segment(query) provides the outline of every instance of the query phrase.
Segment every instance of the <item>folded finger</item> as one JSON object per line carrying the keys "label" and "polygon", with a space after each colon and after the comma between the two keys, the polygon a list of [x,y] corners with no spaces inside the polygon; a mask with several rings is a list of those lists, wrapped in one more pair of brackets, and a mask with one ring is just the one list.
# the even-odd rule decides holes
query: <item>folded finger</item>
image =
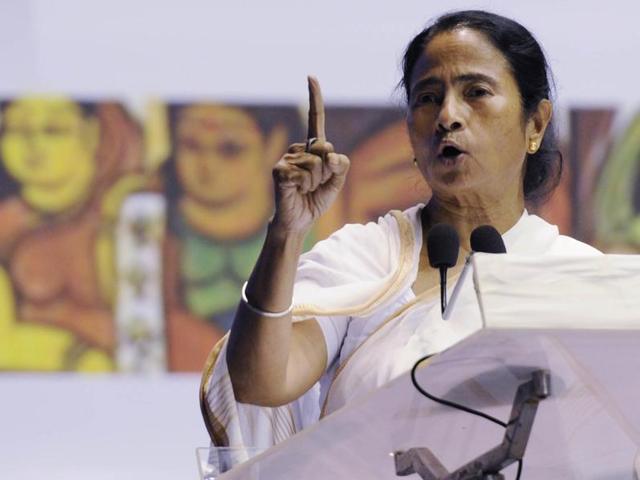
{"label": "folded finger", "polygon": [[310,190],[312,183],[311,173],[305,169],[287,162],[279,162],[273,172],[274,179],[279,187],[295,187],[302,193],[306,193]]}
{"label": "folded finger", "polygon": [[325,162],[326,168],[329,172],[328,177],[323,183],[323,185],[327,185],[337,190],[341,190],[347,178],[347,174],[350,165],[350,161],[346,155],[338,154],[329,154]]}
{"label": "folded finger", "polygon": [[337,175],[344,176],[348,172],[350,165],[350,161],[348,157],[343,154],[339,154],[333,153],[327,155],[326,164],[332,175]]}
{"label": "folded finger", "polygon": [[301,153],[305,151],[306,147],[306,143],[295,143],[290,145],[287,151],[287,153],[293,154],[297,153]]}
{"label": "folded finger", "polygon": [[289,163],[305,170],[309,172],[311,176],[311,184],[310,188],[313,192],[323,181],[324,161],[322,157],[307,153],[302,154],[298,154],[294,156],[290,156],[287,160]]}
{"label": "folded finger", "polygon": [[334,147],[330,142],[324,140],[319,140],[314,142],[307,151],[310,153],[317,155],[324,158],[327,154],[335,152]]}

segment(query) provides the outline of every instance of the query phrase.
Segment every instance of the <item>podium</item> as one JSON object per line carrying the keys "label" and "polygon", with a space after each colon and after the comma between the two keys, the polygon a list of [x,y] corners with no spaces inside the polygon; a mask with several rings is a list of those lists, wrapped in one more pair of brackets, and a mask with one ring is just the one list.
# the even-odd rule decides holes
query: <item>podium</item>
{"label": "podium", "polygon": [[[525,450],[521,479],[571,479],[616,480],[640,478],[640,289],[640,258],[625,256],[606,256],[581,259],[554,259],[535,262],[528,258],[478,256],[474,261],[474,284],[482,311],[483,328],[432,359],[415,373],[418,383],[432,395],[473,408],[508,423],[517,389],[539,371],[550,371],[549,396],[540,399]],[[367,479],[422,478],[416,473],[400,478],[394,453],[422,447],[428,449],[447,472],[452,472],[503,442],[505,429],[480,417],[428,400],[415,389],[408,372],[359,400],[353,401],[306,430],[219,477],[224,480],[241,479]],[[505,479],[516,478],[517,465],[513,463],[501,472]],[[520,282],[509,292],[514,281]]]}

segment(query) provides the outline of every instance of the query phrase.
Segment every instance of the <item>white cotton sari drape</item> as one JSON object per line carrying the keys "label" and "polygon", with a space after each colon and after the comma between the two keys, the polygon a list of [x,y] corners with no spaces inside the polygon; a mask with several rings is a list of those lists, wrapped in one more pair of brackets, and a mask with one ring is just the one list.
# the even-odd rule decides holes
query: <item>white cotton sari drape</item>
{"label": "white cotton sari drape", "polygon": [[[439,288],[434,288],[416,297],[410,290],[416,277],[422,240],[420,218],[421,204],[403,212],[391,212],[376,223],[346,226],[302,256],[296,278],[294,293],[294,321],[327,316],[335,322],[372,322],[370,332],[313,387],[296,401],[284,406],[272,408],[242,404],[235,401],[226,363],[226,339],[222,340],[211,353],[203,375],[200,397],[203,416],[214,445],[256,446],[267,447],[278,443],[314,423],[320,418],[380,386],[408,370],[419,357],[444,350],[481,328],[481,321],[470,277],[466,279],[452,317],[445,322],[440,315]],[[557,227],[525,212],[518,222],[503,236],[508,252],[532,255],[552,253],[597,254],[596,250],[570,238],[559,235]]]}

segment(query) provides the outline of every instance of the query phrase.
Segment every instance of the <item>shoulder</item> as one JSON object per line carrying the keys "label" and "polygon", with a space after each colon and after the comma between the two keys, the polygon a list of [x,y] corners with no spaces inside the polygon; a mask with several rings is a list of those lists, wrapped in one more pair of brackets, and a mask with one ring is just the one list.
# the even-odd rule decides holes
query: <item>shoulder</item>
{"label": "shoulder", "polygon": [[560,254],[593,255],[601,255],[603,252],[588,244],[575,239],[569,236],[559,235],[555,241],[551,246],[549,253],[554,254]]}
{"label": "shoulder", "polygon": [[405,253],[411,255],[416,244],[422,241],[415,236],[421,232],[415,221],[419,216],[419,205],[402,212],[392,211],[380,217],[377,221],[364,224],[347,224],[325,239],[317,243],[312,249],[301,256],[298,268],[298,279],[303,278],[307,273],[315,273],[320,269],[326,272],[346,274],[362,279],[367,278],[379,278],[392,272],[397,268],[399,260]]}
{"label": "shoulder", "polygon": [[402,247],[401,243],[407,241],[407,236],[414,236],[416,228],[414,227],[420,206],[418,205],[402,212],[398,211],[391,211],[375,220],[364,224],[353,223],[345,225],[325,239],[320,241],[308,252],[303,255],[303,259],[313,258],[319,255],[328,254],[338,254],[343,258],[350,254],[362,257],[373,255],[377,258],[382,254],[388,255],[396,252]]}
{"label": "shoulder", "polygon": [[367,239],[371,235],[394,242],[400,240],[402,236],[409,234],[416,235],[421,234],[420,221],[420,213],[424,205],[418,204],[403,211],[396,210],[392,210],[381,216],[374,222],[369,222],[365,224],[347,224],[326,240],[337,240],[337,241],[349,239]]}
{"label": "shoulder", "polygon": [[397,210],[392,210],[381,216],[377,220],[363,224],[347,224],[328,238],[326,243],[337,242],[348,243],[359,250],[368,246],[377,247],[384,245],[389,249],[389,253],[395,252],[412,244],[421,244],[422,236],[420,213],[424,205],[418,204],[403,211]]}
{"label": "shoulder", "polygon": [[526,255],[544,255],[548,254],[565,255],[599,255],[599,251],[587,244],[565,235],[561,235],[557,226],[550,223],[537,215],[529,214],[526,209],[514,226],[502,235],[508,252]]}
{"label": "shoulder", "polygon": [[548,232],[553,231],[552,239],[547,247],[546,253],[554,255],[601,255],[602,252],[588,244],[567,235],[561,235],[557,226],[550,223],[536,215],[529,215],[530,219],[537,223],[539,229],[544,230]]}

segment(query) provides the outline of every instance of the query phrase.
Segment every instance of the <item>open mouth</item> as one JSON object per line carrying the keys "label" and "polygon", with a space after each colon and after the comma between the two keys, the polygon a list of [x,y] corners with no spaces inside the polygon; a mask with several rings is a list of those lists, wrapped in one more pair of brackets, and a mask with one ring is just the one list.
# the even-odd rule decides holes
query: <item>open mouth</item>
{"label": "open mouth", "polygon": [[448,145],[443,148],[438,156],[445,163],[453,163],[465,152],[458,148],[452,145]]}

